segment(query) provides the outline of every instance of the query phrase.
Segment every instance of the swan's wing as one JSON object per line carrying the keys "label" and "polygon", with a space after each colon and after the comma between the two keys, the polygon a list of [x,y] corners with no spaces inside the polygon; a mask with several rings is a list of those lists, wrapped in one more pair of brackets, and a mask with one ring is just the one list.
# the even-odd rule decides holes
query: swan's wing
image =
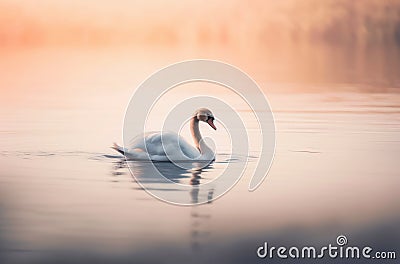
{"label": "swan's wing", "polygon": [[145,152],[151,155],[165,155],[161,143],[161,133],[159,132],[150,132],[136,137],[130,142],[129,149],[132,151],[136,149],[140,149]]}
{"label": "swan's wing", "polygon": [[199,158],[200,153],[198,149],[189,143],[182,137],[180,137],[179,144],[180,148],[185,156],[191,159],[196,159],[198,156]]}
{"label": "swan's wing", "polygon": [[128,149],[134,151],[140,149],[149,154],[152,160],[164,161],[168,153],[169,158],[175,160],[179,160],[196,159],[200,154],[199,150],[187,142],[184,138],[173,132],[149,132],[144,135],[136,137],[131,143]]}
{"label": "swan's wing", "polygon": [[125,149],[115,143],[114,143],[112,147],[110,147],[126,157],[127,159],[142,160],[148,160],[149,158],[149,156],[144,152],[140,150],[142,149],[135,149],[131,150]]}
{"label": "swan's wing", "polygon": [[164,143],[164,137],[162,133],[150,133],[146,136],[145,140],[147,151],[150,155],[157,155],[165,156],[165,152],[162,144]]}
{"label": "swan's wing", "polygon": [[176,133],[172,132],[163,132],[162,137],[162,142],[164,145],[165,151],[175,160],[182,160],[193,159],[197,158],[200,154],[199,150],[186,141],[183,137]]}

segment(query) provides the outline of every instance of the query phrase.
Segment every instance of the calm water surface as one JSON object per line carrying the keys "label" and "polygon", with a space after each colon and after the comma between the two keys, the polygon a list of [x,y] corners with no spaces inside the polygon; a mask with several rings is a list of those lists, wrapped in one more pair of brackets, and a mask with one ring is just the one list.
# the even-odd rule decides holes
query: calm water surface
{"label": "calm water surface", "polygon": [[[154,198],[141,189],[130,173],[123,158],[108,147],[115,141],[121,142],[124,110],[136,83],[132,82],[129,90],[125,88],[126,82],[116,83],[114,89],[104,89],[112,83],[104,77],[94,83],[84,80],[80,82],[81,88],[70,88],[74,84],[37,81],[28,89],[17,88],[27,85],[16,82],[14,95],[7,94],[5,98],[26,96],[14,101],[4,99],[0,114],[0,263],[52,262],[60,259],[66,262],[99,260],[106,262],[140,263],[144,261],[158,263],[182,262],[205,263],[228,263],[257,262],[255,251],[265,240],[288,245],[328,244],[334,242],[337,235],[344,233],[351,242],[374,245],[383,249],[395,249],[400,240],[397,225],[400,218],[398,201],[400,140],[400,96],[396,94],[335,92],[307,93],[267,93],[276,118],[277,142],[275,160],[267,178],[255,192],[247,192],[250,178],[257,163],[258,127],[252,114],[226,91],[219,91],[218,96],[232,99],[248,130],[251,148],[247,168],[242,178],[234,188],[221,198],[202,206],[184,207],[171,205]],[[203,169],[182,170],[169,163],[159,163],[159,168],[167,173],[174,181],[195,186],[219,176],[229,162],[244,163],[246,158],[229,156],[229,144],[224,133],[213,135],[219,153],[215,163]],[[187,201],[194,201],[202,195],[212,198],[212,190],[203,190],[199,187],[187,193]],[[138,175],[151,181],[151,175],[146,175],[146,163],[137,163]],[[56,92],[50,87],[62,86]],[[205,134],[213,133],[202,127]],[[189,137],[184,127],[183,136]],[[207,93],[207,88],[199,93]]]}

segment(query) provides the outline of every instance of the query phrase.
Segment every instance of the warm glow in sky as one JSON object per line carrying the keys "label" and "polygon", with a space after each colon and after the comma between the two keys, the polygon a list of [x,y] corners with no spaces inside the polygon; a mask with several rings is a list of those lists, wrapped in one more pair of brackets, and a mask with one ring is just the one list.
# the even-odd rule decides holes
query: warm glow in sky
{"label": "warm glow in sky", "polygon": [[36,45],[53,44],[62,45],[77,44],[82,45],[93,44],[107,45],[114,43],[122,44],[133,43],[149,43],[157,45],[167,45],[179,43],[209,43],[221,45],[232,42],[246,47],[249,43],[264,44],[303,41],[318,41],[340,43],[386,43],[400,41],[399,14],[400,2],[375,0],[361,1],[330,0],[326,1],[309,0],[303,1],[286,0],[282,1],[219,1],[205,2],[196,0],[188,1],[94,1],[65,0],[55,1],[1,0],[0,5],[0,46],[21,45]]}
{"label": "warm glow in sky", "polygon": [[[78,89],[77,82],[84,82],[115,83],[121,80],[132,81],[132,74],[138,75],[138,81],[156,69],[177,61],[198,58],[210,58],[225,61],[246,69],[258,82],[296,83],[296,89],[300,89],[298,83],[335,83],[347,88],[351,84],[363,84],[362,89],[391,89],[399,86],[400,26],[400,1],[378,0],[354,1],[348,0],[261,1],[202,1],[198,0],[184,1],[146,1],[44,0],[40,1],[18,0],[0,0],[0,91],[8,91],[17,98],[28,90],[47,89]],[[308,89],[322,89],[318,86],[308,86]],[[143,72],[147,64],[149,72]]]}

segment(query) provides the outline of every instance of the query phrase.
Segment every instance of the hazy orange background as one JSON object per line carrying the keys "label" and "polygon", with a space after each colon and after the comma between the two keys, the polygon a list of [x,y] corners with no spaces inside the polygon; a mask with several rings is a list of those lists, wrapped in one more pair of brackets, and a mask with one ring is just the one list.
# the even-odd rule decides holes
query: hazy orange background
{"label": "hazy orange background", "polygon": [[[334,83],[345,87],[349,84],[358,84],[357,90],[387,91],[400,86],[398,70],[400,58],[400,1],[379,0],[359,1],[330,0],[324,1],[313,0],[299,1],[290,0],[278,1],[214,1],[205,3],[197,0],[187,1],[92,1],[66,0],[54,1],[0,0],[0,12],[1,92],[8,91],[16,78],[30,78],[31,73],[21,77],[21,67],[35,68],[40,61],[53,59],[55,54],[68,64],[68,59],[62,56],[76,49],[86,54],[93,50],[106,49],[100,53],[114,55],[116,51],[122,54],[144,54],[152,60],[172,53],[170,60],[160,61],[157,67],[183,59],[202,58],[220,59],[236,65],[251,73],[259,82],[298,83]],[[85,66],[85,60],[96,62],[95,58],[81,57],[77,66],[73,61],[74,69]],[[33,56],[28,50],[50,51],[50,53]],[[318,89],[308,85],[307,90]],[[75,76],[65,76],[69,80]]]}
{"label": "hazy orange background", "polygon": [[400,2],[395,0],[344,1],[340,0],[320,1],[316,0],[296,1],[292,0],[276,1],[214,1],[208,4],[198,0],[184,1],[148,1],[144,2],[128,1],[83,1],[75,0],[45,1],[2,0],[0,4],[0,43],[2,47],[61,45],[69,46],[140,45],[168,46],[189,45],[229,45],[245,48],[286,43],[328,43],[338,45],[350,45],[355,46],[400,44]]}

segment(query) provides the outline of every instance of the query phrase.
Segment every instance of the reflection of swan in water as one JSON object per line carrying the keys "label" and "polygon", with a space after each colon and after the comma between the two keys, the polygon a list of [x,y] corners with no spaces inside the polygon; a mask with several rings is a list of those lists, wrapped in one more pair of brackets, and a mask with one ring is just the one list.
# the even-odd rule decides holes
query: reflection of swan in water
{"label": "reflection of swan in water", "polygon": [[212,128],[216,130],[214,123],[214,116],[211,111],[205,108],[200,108],[195,112],[190,121],[190,129],[195,145],[194,147],[177,134],[173,132],[151,132],[139,137],[135,138],[129,148],[125,149],[115,144],[112,148],[124,155],[129,159],[134,160],[171,161],[210,161],[215,159],[215,152],[203,141],[199,128],[199,122],[202,121],[208,123]]}
{"label": "reflection of swan in water", "polygon": [[[202,173],[211,169],[213,169],[213,163],[205,162],[191,162],[191,169],[182,168],[173,163],[167,162],[154,162],[132,161],[127,161],[124,159],[119,159],[118,162],[114,162],[112,175],[115,177],[126,174],[126,170],[129,166],[132,170],[136,179],[140,179],[140,182],[144,184],[146,188],[153,189],[160,188],[160,184],[163,184],[161,190],[170,191],[176,190],[174,183],[187,184],[193,186],[190,190],[190,196],[191,204],[197,204],[199,201],[199,195],[204,195],[203,199],[210,203],[213,198],[214,190],[212,189],[205,190],[201,187]],[[154,168],[162,174],[163,178],[156,174],[154,174]],[[165,182],[164,178],[170,180]],[[203,193],[200,193],[201,189]]]}
{"label": "reflection of swan in water", "polygon": [[[210,233],[204,230],[204,225],[206,225],[208,221],[211,217],[211,214],[204,210],[206,209],[204,205],[202,206],[195,206],[191,208],[191,246],[193,251],[196,252],[200,251],[202,242],[205,237]],[[192,204],[196,204],[199,202],[199,198],[201,178],[201,174],[204,168],[201,163],[193,163],[193,167],[191,170],[192,177],[191,175],[190,183],[193,187],[190,192],[191,200]],[[210,189],[208,192],[207,199],[208,203],[211,203],[213,198],[214,190]]]}
{"label": "reflection of swan in water", "polygon": [[[197,162],[192,164],[194,166],[191,170],[192,175],[190,179],[190,183],[193,187],[190,192],[192,200],[192,204],[198,204],[199,202],[199,196],[201,176],[203,169],[206,169],[210,167],[210,165],[204,166],[205,164]],[[215,190],[211,189],[208,191],[208,195],[207,199],[208,203],[211,203],[213,196],[214,191]]]}
{"label": "reflection of swan in water", "polygon": [[[213,163],[205,162],[198,162],[186,163],[191,165],[191,169],[183,168],[173,163],[167,162],[153,162],[131,161],[127,161],[136,179],[139,179],[140,183],[146,187],[152,188],[153,183],[154,187],[162,185],[162,188],[167,191],[176,190],[176,185],[174,183],[186,184],[192,186],[191,190],[196,189],[201,189],[201,180],[203,179],[202,174],[206,171],[213,169]],[[162,177],[154,172],[155,168],[162,176]]]}
{"label": "reflection of swan in water", "polygon": [[[181,182],[187,179],[192,187],[189,193],[190,199],[192,204],[197,204],[199,201],[199,197],[201,194],[201,188],[202,174],[204,169],[208,170],[212,168],[211,164],[203,162],[192,162],[192,169],[188,170],[179,167],[172,163],[158,162],[154,163],[148,162],[130,162],[129,166],[135,166],[135,177],[141,177],[141,181],[145,180],[149,183],[153,183],[156,187],[158,183],[157,178],[145,174],[153,170],[148,169],[153,165],[167,178],[171,181],[170,186],[172,187],[163,190],[169,191],[174,190],[174,185],[172,182]],[[200,252],[203,244],[207,244],[205,240],[209,234],[207,226],[211,217],[210,208],[205,205],[200,206],[193,206],[190,211],[191,224],[190,227],[190,237],[192,250],[195,252]],[[123,158],[116,163],[114,163],[114,168],[112,174],[114,178],[125,174],[128,166],[127,162]],[[207,196],[207,200],[209,204],[212,202],[214,192],[213,188],[206,191]],[[187,176],[189,172],[191,176]]]}

